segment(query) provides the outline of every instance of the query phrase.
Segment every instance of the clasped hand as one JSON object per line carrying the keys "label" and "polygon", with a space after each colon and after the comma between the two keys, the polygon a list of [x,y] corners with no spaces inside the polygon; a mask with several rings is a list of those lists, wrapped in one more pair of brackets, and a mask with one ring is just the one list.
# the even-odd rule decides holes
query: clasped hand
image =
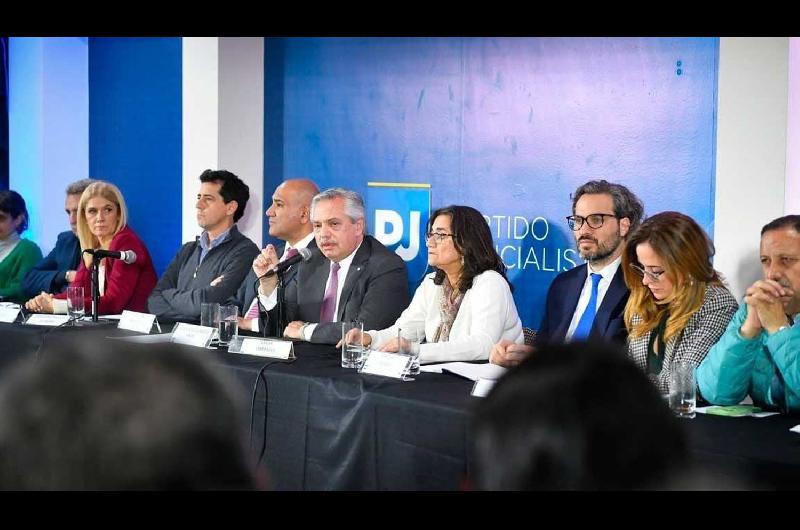
{"label": "clasped hand", "polygon": [[771,334],[784,325],[788,325],[788,320],[785,313],[785,306],[794,295],[794,291],[789,287],[771,279],[757,281],[746,290],[745,301],[748,307],[747,317],[740,330],[743,335],[751,338],[758,334],[763,328]]}
{"label": "clasped hand", "polygon": [[513,367],[517,365],[534,352],[534,347],[521,344],[517,344],[504,338],[492,347],[489,359],[490,363],[496,364],[508,368]]}
{"label": "clasped hand", "polygon": [[39,294],[25,303],[25,308],[30,311],[46,313],[53,313],[53,295],[43,291]]}

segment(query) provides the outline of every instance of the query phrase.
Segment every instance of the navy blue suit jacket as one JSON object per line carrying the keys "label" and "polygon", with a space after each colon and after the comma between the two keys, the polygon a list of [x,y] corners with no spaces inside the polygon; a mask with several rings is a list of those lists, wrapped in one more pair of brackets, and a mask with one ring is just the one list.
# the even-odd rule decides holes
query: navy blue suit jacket
{"label": "navy blue suit jacket", "polygon": [[[563,342],[572,319],[587,276],[587,265],[583,264],[560,274],[555,278],[548,291],[545,312],[536,336],[536,343],[541,344],[551,342],[556,343]],[[621,266],[617,271],[598,309],[588,340],[605,340],[624,343],[627,337],[627,332],[624,322],[624,310],[630,293],[625,284]]]}
{"label": "navy blue suit jacket", "polygon": [[78,238],[70,231],[66,231],[59,234],[55,246],[48,255],[35,266],[27,272],[23,279],[22,288],[29,297],[37,296],[42,291],[54,294],[64,291],[68,285],[65,276],[67,270],[77,270],[80,257],[80,247]]}

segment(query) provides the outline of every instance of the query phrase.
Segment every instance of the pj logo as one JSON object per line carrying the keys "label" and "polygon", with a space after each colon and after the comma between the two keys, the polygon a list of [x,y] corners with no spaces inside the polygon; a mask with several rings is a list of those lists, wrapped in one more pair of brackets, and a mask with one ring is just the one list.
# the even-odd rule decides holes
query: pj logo
{"label": "pj logo", "polygon": [[430,184],[415,184],[368,182],[368,191],[366,201],[368,216],[373,222],[375,238],[397,254],[405,261],[408,268],[409,282],[412,293],[420,283],[427,268],[427,255],[424,236],[430,213]]}

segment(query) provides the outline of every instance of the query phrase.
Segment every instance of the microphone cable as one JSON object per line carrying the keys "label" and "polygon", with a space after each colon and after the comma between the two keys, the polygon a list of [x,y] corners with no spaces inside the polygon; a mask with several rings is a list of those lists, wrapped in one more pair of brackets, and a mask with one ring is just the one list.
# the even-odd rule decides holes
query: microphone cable
{"label": "microphone cable", "polygon": [[39,344],[35,353],[35,362],[39,362],[40,351],[44,344],[46,337],[55,329],[64,327],[69,324],[74,322],[78,319],[70,316],[68,320],[56,326],[52,326],[46,331],[42,335]]}
{"label": "microphone cable", "polygon": [[263,432],[263,438],[261,447],[259,451],[259,456],[256,463],[256,467],[260,466],[265,453],[266,448],[268,409],[268,386],[264,373],[267,368],[272,365],[281,362],[288,364],[294,363],[296,359],[285,361],[278,359],[272,360],[263,365],[259,370],[253,387],[251,405],[249,428],[249,434],[248,438],[249,442],[250,450],[253,451],[253,428],[258,385],[260,380],[264,381],[265,395],[264,421]]}

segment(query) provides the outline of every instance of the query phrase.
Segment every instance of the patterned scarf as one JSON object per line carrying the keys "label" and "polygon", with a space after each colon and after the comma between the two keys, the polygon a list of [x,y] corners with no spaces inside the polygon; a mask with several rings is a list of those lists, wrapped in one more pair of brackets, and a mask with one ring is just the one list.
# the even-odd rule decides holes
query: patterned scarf
{"label": "patterned scarf", "polygon": [[446,277],[442,284],[443,290],[440,302],[440,310],[441,322],[434,335],[433,342],[447,342],[449,338],[449,334],[465,294],[459,291],[455,292]]}

